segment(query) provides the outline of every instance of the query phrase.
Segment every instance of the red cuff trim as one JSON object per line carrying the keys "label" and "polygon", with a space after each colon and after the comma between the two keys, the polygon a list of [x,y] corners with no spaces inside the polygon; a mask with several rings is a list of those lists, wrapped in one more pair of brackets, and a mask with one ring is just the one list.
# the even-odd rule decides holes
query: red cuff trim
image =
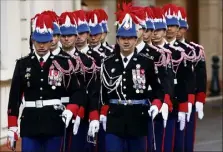
{"label": "red cuff trim", "polygon": [[68,104],[66,108],[67,109],[71,111],[73,113],[74,117],[76,117],[79,109],[79,106],[76,104]]}
{"label": "red cuff trim", "polygon": [[188,102],[183,102],[185,103],[180,103],[178,109],[180,112],[188,112]]}
{"label": "red cuff trim", "polygon": [[84,107],[81,106],[79,109],[79,110],[77,115],[82,119],[83,119],[85,114],[85,110]]}
{"label": "red cuff trim", "polygon": [[90,111],[89,118],[91,121],[94,120],[99,120],[99,112],[96,110],[95,110],[91,112]]}
{"label": "red cuff trim", "polygon": [[192,105],[194,105],[195,99],[195,95],[193,94],[188,94],[188,102],[192,103]]}
{"label": "red cuff trim", "polygon": [[203,103],[205,103],[206,95],[204,92],[200,92],[198,93],[197,93],[195,98],[197,99],[195,100]]}
{"label": "red cuff trim", "polygon": [[171,99],[170,101],[170,97],[169,94],[165,94],[164,98],[164,102],[168,105],[169,111],[172,111],[173,109],[173,105]]}
{"label": "red cuff trim", "polygon": [[154,99],[152,103],[152,105],[156,105],[158,108],[159,111],[162,105],[162,102],[158,99]]}
{"label": "red cuff trim", "polygon": [[17,117],[15,116],[8,116],[8,127],[11,127],[18,126],[17,119]]}
{"label": "red cuff trim", "polygon": [[109,106],[108,105],[104,105],[101,107],[101,111],[100,114],[103,115],[107,116],[107,112],[109,108]]}

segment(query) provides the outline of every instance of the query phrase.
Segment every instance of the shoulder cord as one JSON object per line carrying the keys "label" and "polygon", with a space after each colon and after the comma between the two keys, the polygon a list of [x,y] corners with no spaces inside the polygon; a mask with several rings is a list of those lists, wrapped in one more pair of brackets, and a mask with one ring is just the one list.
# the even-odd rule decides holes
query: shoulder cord
{"label": "shoulder cord", "polygon": [[196,61],[194,62],[196,62],[195,66],[196,66],[198,62],[202,59],[203,59],[207,58],[205,56],[204,47],[200,45],[193,42],[191,42],[189,43],[199,48],[199,53],[197,57],[196,55]]}
{"label": "shoulder cord", "polygon": [[[101,67],[101,86],[104,85],[107,90],[108,88],[108,93],[110,93],[115,90],[116,90],[116,92],[120,100],[121,100],[120,95],[117,89],[118,87],[121,83],[122,79],[122,75],[117,76],[113,77],[110,76],[107,71],[104,64],[102,64]],[[102,86],[100,92],[101,98],[101,102],[103,106],[104,104],[102,94]],[[109,80],[114,80],[115,78],[115,81],[111,84],[110,85],[108,81],[105,76],[105,75],[107,76]]]}
{"label": "shoulder cord", "polygon": [[[63,69],[60,65],[56,60],[53,60],[53,63],[58,70],[63,74],[63,83],[65,88],[67,89],[70,83],[71,77],[71,76],[74,72],[74,67],[70,59],[68,59],[68,61],[69,69],[67,70]],[[67,85],[64,83],[66,83],[65,80],[65,75],[68,75],[69,77],[69,79]]]}

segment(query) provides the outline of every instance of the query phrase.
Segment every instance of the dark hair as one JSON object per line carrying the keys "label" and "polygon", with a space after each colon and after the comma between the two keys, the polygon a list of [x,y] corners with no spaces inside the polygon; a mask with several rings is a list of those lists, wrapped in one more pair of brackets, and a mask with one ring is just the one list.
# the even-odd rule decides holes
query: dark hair
{"label": "dark hair", "polygon": [[81,3],[81,6],[83,6],[87,7],[88,6],[83,0]]}

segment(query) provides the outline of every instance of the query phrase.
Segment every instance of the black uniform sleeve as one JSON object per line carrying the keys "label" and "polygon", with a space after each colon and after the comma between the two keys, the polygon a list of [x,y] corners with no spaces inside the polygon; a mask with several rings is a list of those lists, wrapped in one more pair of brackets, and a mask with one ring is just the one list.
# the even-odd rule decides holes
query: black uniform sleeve
{"label": "black uniform sleeve", "polygon": [[75,74],[74,72],[71,76],[69,87],[68,92],[69,90],[69,94],[71,94],[71,97],[70,102],[67,106],[67,109],[71,110],[73,112],[74,116],[76,116],[78,112],[78,110],[80,106],[84,106],[85,104],[85,99],[86,93],[84,83],[82,80],[83,79],[78,79],[76,72]]}
{"label": "black uniform sleeve", "polygon": [[[109,103],[108,96],[106,87],[105,86],[103,83],[103,76],[105,76],[105,77],[107,76],[102,74],[101,77],[100,93],[100,109],[101,107],[100,112],[100,114],[105,115],[107,115],[107,112],[109,108],[109,105],[108,107]],[[102,64],[101,68],[103,68],[104,64],[104,62],[102,62]],[[104,69],[101,69],[101,74],[103,70]]]}
{"label": "black uniform sleeve", "polygon": [[90,102],[89,107],[89,118],[90,120],[94,120],[99,118],[99,111],[98,113],[99,108],[99,104],[100,88],[100,78],[98,74],[99,73],[94,73],[94,75],[90,74],[88,76],[88,82],[87,87],[88,97]]}
{"label": "black uniform sleeve", "polygon": [[[204,56],[203,58],[198,61],[196,62],[198,63],[195,63],[194,69],[196,76],[196,90],[195,94],[197,95],[195,95],[196,101],[197,101],[205,103],[206,93],[207,79],[206,64]],[[197,47],[198,51],[200,51],[199,47],[198,49]]]}
{"label": "black uniform sleeve", "polygon": [[17,126],[17,121],[19,113],[19,108],[21,104],[22,100],[23,87],[22,82],[20,66],[20,60],[18,60],[16,64],[12,80],[10,92],[9,96],[8,109],[8,127],[15,126]]}
{"label": "black uniform sleeve", "polygon": [[164,97],[164,89],[161,84],[160,79],[159,81],[158,76],[155,72],[155,65],[153,61],[152,60],[148,60],[151,61],[147,64],[149,64],[149,68],[147,72],[149,73],[146,79],[148,79],[146,80],[150,83],[152,90],[152,98],[150,99],[153,99],[152,104],[153,104],[157,105],[159,109],[161,108]]}

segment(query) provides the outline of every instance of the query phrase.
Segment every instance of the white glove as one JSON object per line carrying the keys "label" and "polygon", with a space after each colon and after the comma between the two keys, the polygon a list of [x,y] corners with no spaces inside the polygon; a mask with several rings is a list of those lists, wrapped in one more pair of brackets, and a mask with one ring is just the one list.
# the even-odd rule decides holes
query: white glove
{"label": "white glove", "polygon": [[190,121],[190,117],[192,112],[192,103],[189,102],[188,105],[187,120],[188,123]]}
{"label": "white glove", "polygon": [[152,121],[154,119],[159,112],[158,107],[156,105],[152,105],[148,111],[149,115],[152,117]]}
{"label": "white glove", "polygon": [[99,131],[99,121],[97,120],[92,120],[89,125],[88,135],[94,138],[95,137],[95,133]]}
{"label": "white glove", "polygon": [[100,121],[102,124],[104,131],[106,131],[106,129],[107,117],[104,115],[100,115]]}
{"label": "white glove", "polygon": [[18,140],[19,137],[18,132],[18,127],[10,127],[8,130],[8,136],[7,134],[9,144],[8,142],[9,147],[10,145],[11,150],[15,150],[15,144],[14,146],[15,143],[14,142]]}
{"label": "white glove", "polygon": [[181,132],[185,127],[186,123],[186,113],[184,112],[178,112],[178,122],[180,122],[180,128]]}
{"label": "white glove", "polygon": [[69,125],[69,123],[72,118],[73,114],[71,111],[66,109],[66,110],[63,111],[62,115],[62,119],[66,126],[66,129]]}
{"label": "white glove", "polygon": [[163,103],[161,108],[159,112],[161,113],[163,118],[164,128],[166,128],[166,127],[168,116],[169,111],[168,110],[168,105],[165,103]]}
{"label": "white glove", "polygon": [[196,111],[197,113],[198,111],[198,117],[200,120],[203,119],[204,115],[203,108],[203,103],[198,101],[195,103]]}
{"label": "white glove", "polygon": [[77,116],[75,120],[72,122],[74,123],[73,128],[73,134],[76,135],[78,131],[80,123],[81,120],[79,116]]}

